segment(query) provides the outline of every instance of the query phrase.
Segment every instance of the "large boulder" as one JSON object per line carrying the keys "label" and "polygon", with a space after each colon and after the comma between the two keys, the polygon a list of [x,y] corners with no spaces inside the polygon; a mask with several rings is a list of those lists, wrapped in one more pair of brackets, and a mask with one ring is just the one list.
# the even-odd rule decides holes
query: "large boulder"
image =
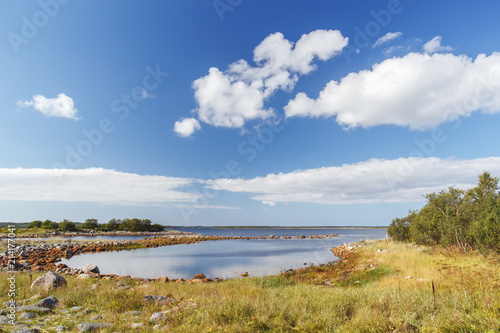
{"label": "large boulder", "polygon": [[91,263],[85,265],[82,269],[83,272],[88,274],[89,273],[93,273],[100,274],[100,272],[98,268],[95,264]]}
{"label": "large boulder", "polygon": [[61,276],[51,271],[50,271],[45,274],[41,276],[34,280],[30,287],[32,289],[39,288],[43,289],[47,291],[64,286],[68,285],[67,284],[66,280]]}

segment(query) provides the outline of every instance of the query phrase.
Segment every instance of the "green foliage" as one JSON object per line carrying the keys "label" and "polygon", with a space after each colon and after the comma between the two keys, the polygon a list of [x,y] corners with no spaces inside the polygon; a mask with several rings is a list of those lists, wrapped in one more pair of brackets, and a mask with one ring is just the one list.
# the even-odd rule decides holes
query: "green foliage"
{"label": "green foliage", "polygon": [[57,230],[59,228],[59,224],[50,220],[45,220],[45,221],[41,223],[41,228],[45,229],[46,230]]}
{"label": "green foliage", "polygon": [[81,229],[88,230],[96,230],[99,228],[98,221],[97,219],[88,219],[81,225]]}
{"label": "green foliage", "polygon": [[413,241],[419,244],[451,246],[456,246],[465,250],[472,248],[486,252],[490,250],[500,252],[500,200],[498,179],[486,172],[479,176],[479,182],[477,186],[466,191],[452,187],[437,193],[426,194],[427,204],[419,211],[411,212],[407,217],[394,219],[388,229],[389,235],[399,241]]}
{"label": "green foliage", "polygon": [[35,221],[30,222],[27,227],[28,229],[39,228],[42,226],[42,221],[38,220],[33,220]]}
{"label": "green foliage", "polygon": [[77,231],[77,228],[75,223],[66,219],[59,223],[60,230],[66,232],[70,232]]}

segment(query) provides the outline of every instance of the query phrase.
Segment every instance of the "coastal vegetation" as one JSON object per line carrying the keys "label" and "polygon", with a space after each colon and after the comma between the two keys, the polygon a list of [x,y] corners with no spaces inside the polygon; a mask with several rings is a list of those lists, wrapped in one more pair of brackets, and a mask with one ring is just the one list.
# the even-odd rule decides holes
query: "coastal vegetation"
{"label": "coastal vegetation", "polygon": [[395,240],[427,245],[455,246],[463,251],[478,250],[484,253],[491,251],[500,253],[500,206],[499,181],[497,177],[492,177],[490,173],[486,172],[479,176],[479,182],[477,186],[466,191],[453,187],[438,193],[431,193],[426,195],[427,203],[420,211],[410,211],[409,216],[394,219],[388,229],[388,234]]}
{"label": "coastal vegetation", "polygon": [[[70,331],[77,331],[77,324],[84,322],[107,323],[113,325],[104,332],[127,331],[152,332],[155,325],[173,332],[389,332],[404,328],[427,332],[498,332],[500,328],[500,258],[496,254],[485,256],[479,253],[465,253],[440,247],[420,247],[416,245],[390,241],[375,241],[358,244],[342,261],[321,266],[312,266],[269,277],[251,277],[199,284],[161,280],[88,278],[82,279],[66,275],[67,285],[51,291],[39,291],[30,289],[31,281],[43,273],[34,272],[28,273],[20,272],[16,274],[17,297],[19,301],[34,297],[24,305],[34,304],[43,297],[53,296],[59,300],[59,305],[51,313],[41,314],[22,322],[32,327],[44,322],[46,331],[53,331],[56,326],[65,326]],[[144,303],[145,295],[161,295],[172,301],[165,304]],[[0,290],[8,290],[7,274],[2,272],[0,276]],[[7,301],[7,294],[2,292],[1,301]],[[11,329],[4,324],[3,329]]]}
{"label": "coastal vegetation", "polygon": [[[87,231],[97,231],[101,232],[114,231],[141,232],[160,232],[165,230],[165,226],[155,223],[148,219],[129,218],[121,219],[114,218],[105,223],[99,223],[97,219],[91,218],[82,223],[75,222],[65,219],[60,222],[56,222],[49,220],[42,221],[40,220],[34,220],[27,224],[11,224],[18,227],[18,233],[30,234],[44,233],[58,231],[66,232]],[[7,229],[7,225],[1,229]]]}

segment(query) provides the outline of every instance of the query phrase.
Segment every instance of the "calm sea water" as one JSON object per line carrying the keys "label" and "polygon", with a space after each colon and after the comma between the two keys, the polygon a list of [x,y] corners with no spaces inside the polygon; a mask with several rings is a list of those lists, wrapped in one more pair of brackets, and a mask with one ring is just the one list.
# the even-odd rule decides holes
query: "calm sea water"
{"label": "calm sea water", "polygon": [[[261,276],[277,274],[287,269],[298,268],[311,264],[325,264],[337,259],[330,250],[332,247],[346,243],[362,240],[380,239],[385,238],[386,229],[225,229],[197,228],[182,230],[207,235],[230,236],[285,236],[335,234],[340,236],[329,239],[304,239],[228,240],[210,241],[193,244],[168,246],[148,249],[139,249],[127,251],[95,253],[91,253],[74,256],[68,260],[64,259],[60,262],[74,268],[80,268],[89,263],[93,263],[98,266],[102,274],[130,275],[134,277],[155,278],[162,276],[167,276],[171,279],[185,278],[190,279],[197,273],[202,273],[210,278],[228,278],[237,277],[246,271],[252,276]],[[98,237],[102,239],[119,239],[114,237]],[[129,236],[135,238],[144,238],[144,236]]]}

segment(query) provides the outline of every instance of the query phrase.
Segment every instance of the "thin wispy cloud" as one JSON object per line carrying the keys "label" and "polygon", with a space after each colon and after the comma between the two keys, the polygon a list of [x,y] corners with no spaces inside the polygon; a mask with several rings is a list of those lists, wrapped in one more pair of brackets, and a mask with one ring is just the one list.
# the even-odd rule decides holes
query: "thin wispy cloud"
{"label": "thin wispy cloud", "polygon": [[74,103],[72,98],[60,92],[57,97],[53,98],[48,98],[42,95],[34,95],[31,101],[18,101],[17,104],[18,107],[23,108],[32,107],[36,111],[41,113],[47,117],[59,117],[76,120],[81,119],[78,115],[78,110],[75,108]]}
{"label": "thin wispy cloud", "polygon": [[390,32],[381,37],[374,43],[372,47],[374,48],[390,41],[402,36],[402,32]]}
{"label": "thin wispy cloud", "polygon": [[438,52],[449,52],[453,50],[454,49],[450,46],[442,46],[441,43],[442,38],[441,36],[437,36],[432,39],[424,44],[423,49],[425,52],[430,54]]}

